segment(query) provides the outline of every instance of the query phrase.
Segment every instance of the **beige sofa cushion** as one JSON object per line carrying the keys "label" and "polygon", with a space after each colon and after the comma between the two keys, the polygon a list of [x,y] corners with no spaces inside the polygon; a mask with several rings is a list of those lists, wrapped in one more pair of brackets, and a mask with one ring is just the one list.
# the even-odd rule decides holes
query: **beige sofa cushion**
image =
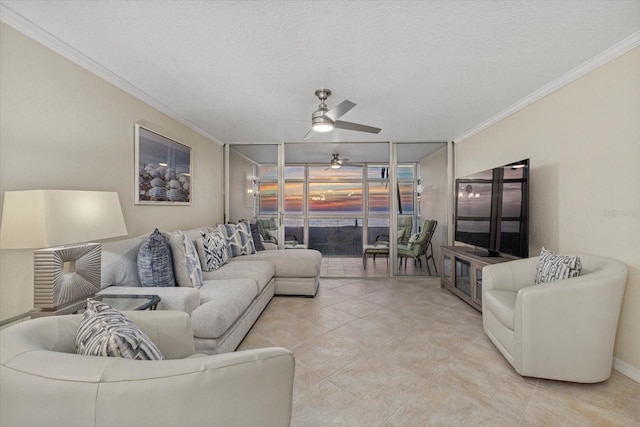
{"label": "beige sofa cushion", "polygon": [[[252,279],[257,286],[256,293],[260,293],[269,282],[275,276],[275,269],[273,264],[269,262],[256,260],[249,266],[243,263],[236,263],[230,262],[224,265],[216,271],[208,272],[203,272],[203,278],[205,281],[210,280],[238,279]],[[249,256],[240,256],[233,258],[234,260],[249,257],[253,257],[254,255]]]}
{"label": "beige sofa cushion", "polygon": [[300,278],[315,277],[319,275],[321,267],[322,256],[320,252],[312,249],[300,249],[298,250],[269,250],[263,251],[247,256],[233,258],[230,262],[231,265],[249,261],[270,261],[275,267],[275,277],[287,277]]}
{"label": "beige sofa cushion", "polygon": [[253,279],[236,279],[234,280],[225,280],[205,281],[201,289],[200,287],[201,305],[192,312],[191,319],[195,337],[204,338],[217,338],[223,335],[250,305],[257,295],[256,285]]}

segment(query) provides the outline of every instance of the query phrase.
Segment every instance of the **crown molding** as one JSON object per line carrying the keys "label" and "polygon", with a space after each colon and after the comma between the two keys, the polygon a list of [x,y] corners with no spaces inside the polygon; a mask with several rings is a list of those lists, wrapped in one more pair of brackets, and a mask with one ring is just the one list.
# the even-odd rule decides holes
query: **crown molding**
{"label": "crown molding", "polygon": [[488,120],[478,125],[454,139],[455,143],[459,143],[494,125],[500,121],[536,102],[546,96],[569,84],[590,72],[637,47],[640,46],[640,31],[639,30],[591,59],[554,80],[517,102],[513,104]]}
{"label": "crown molding", "polygon": [[20,15],[5,5],[0,4],[0,20],[23,34],[110,83],[125,92],[166,115],[209,140],[221,146],[225,144],[224,143],[188,121],[175,111],[149,94],[119,76],[100,64]]}

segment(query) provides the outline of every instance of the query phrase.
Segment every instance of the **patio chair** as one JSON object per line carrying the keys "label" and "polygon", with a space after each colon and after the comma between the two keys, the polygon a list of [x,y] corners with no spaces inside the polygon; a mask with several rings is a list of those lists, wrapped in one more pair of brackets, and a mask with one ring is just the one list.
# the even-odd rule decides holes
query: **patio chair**
{"label": "patio chair", "polygon": [[429,258],[433,259],[433,253],[431,256],[427,256],[426,252],[428,247],[430,246],[431,240],[437,225],[437,220],[424,220],[421,231],[415,238],[412,237],[407,244],[398,245],[397,254],[401,265],[404,258],[404,265],[406,269],[407,258],[410,258],[414,260],[414,264],[417,260],[421,268],[421,256],[425,254],[425,262],[430,275],[431,273],[428,263]]}
{"label": "patio chair", "polygon": [[[405,217],[398,217],[397,222],[397,242],[400,244],[406,244],[410,238],[412,234],[413,221],[413,217],[409,216]],[[376,237],[376,243],[381,243],[386,242],[388,246],[390,238],[388,234],[381,234]]]}
{"label": "patio chair", "polygon": [[262,237],[264,242],[278,244],[277,237],[278,226],[274,218],[267,219],[257,219],[258,228],[259,232]]}

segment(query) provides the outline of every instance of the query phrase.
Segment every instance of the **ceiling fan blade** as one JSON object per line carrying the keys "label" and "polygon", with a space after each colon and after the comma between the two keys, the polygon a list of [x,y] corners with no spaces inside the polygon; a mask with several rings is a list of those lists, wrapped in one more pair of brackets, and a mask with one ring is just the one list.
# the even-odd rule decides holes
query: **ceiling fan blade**
{"label": "ceiling fan blade", "polygon": [[356,106],[356,104],[350,101],[346,100],[335,106],[323,116],[326,117],[333,121],[335,121]]}
{"label": "ceiling fan blade", "polygon": [[315,133],[315,132],[312,127],[312,129],[310,129],[304,137],[303,140],[307,140],[312,137]]}
{"label": "ceiling fan blade", "polygon": [[355,123],[340,121],[334,121],[334,127],[340,129],[350,130],[364,132],[373,133],[378,134],[382,129]]}

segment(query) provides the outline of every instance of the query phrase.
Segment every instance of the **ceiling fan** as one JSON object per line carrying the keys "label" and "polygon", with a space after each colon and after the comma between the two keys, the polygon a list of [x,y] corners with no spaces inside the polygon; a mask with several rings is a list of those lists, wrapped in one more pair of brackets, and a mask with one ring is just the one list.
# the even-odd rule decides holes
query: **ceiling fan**
{"label": "ceiling fan", "polygon": [[315,95],[319,98],[321,102],[318,109],[312,115],[312,129],[305,135],[304,140],[307,140],[317,132],[329,132],[335,128],[349,130],[378,134],[381,129],[365,125],[337,120],[357,105],[350,101],[346,100],[340,103],[329,110],[325,102],[331,94],[330,89],[319,89],[315,91]]}
{"label": "ceiling fan", "polygon": [[340,159],[338,153],[334,153],[336,154],[332,154],[333,157],[330,162],[330,166],[324,170],[333,169],[338,169],[342,167],[342,165],[346,165],[349,160],[348,158]]}

